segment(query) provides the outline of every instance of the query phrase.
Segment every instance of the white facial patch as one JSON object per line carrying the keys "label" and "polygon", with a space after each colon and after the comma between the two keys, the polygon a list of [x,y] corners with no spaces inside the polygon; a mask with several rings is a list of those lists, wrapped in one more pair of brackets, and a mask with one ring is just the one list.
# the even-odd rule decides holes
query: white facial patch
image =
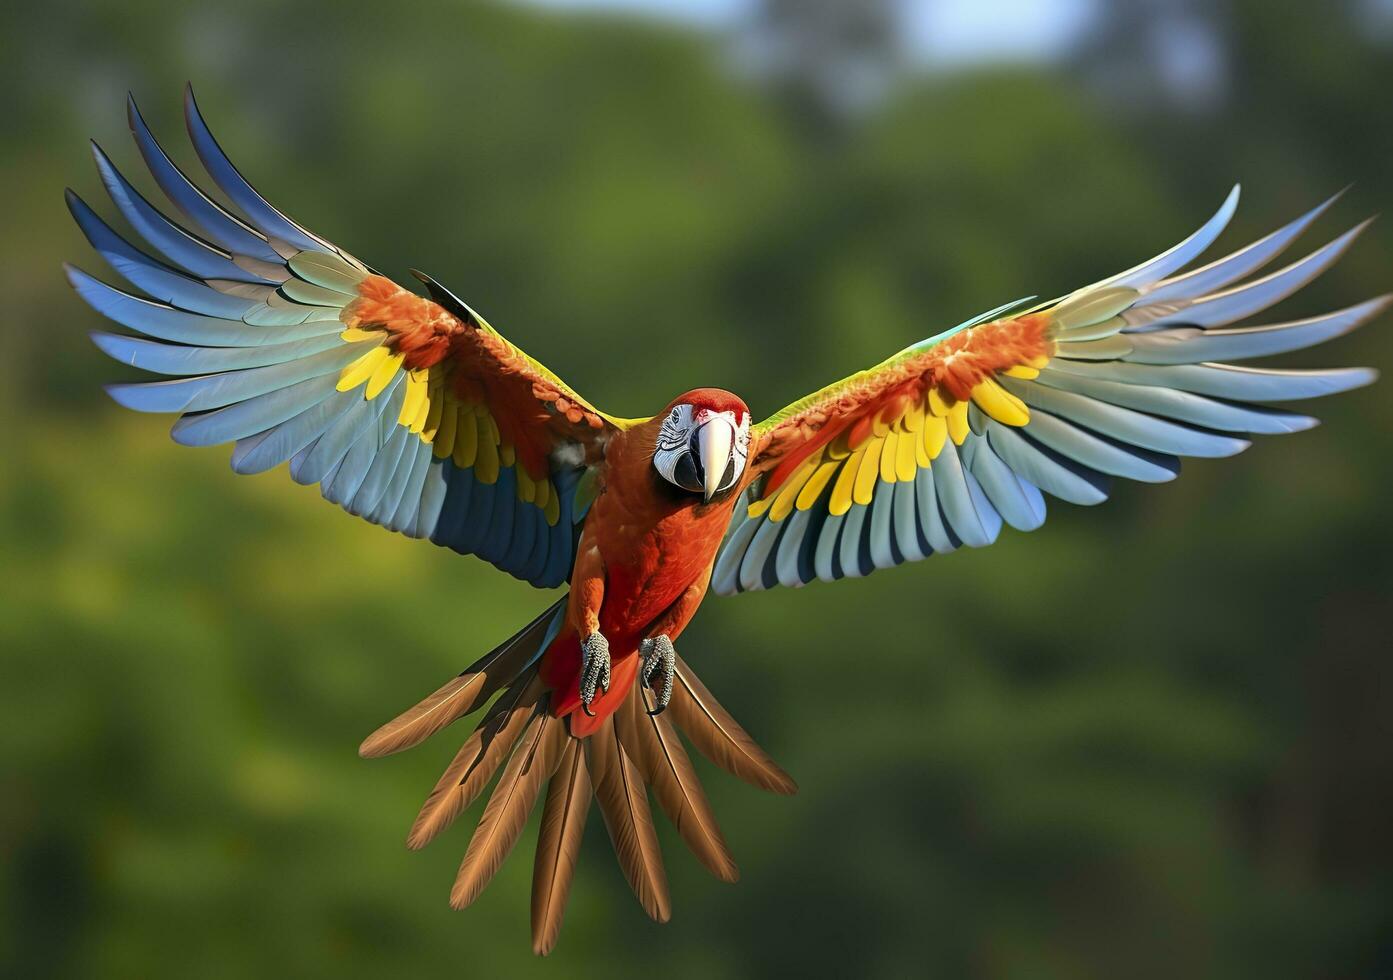
{"label": "white facial patch", "polygon": [[747,413],[719,412],[680,403],[670,411],[660,427],[654,454],[654,466],[666,481],[694,493],[705,493],[705,465],[699,457],[695,438],[704,425],[728,426],[731,432],[730,449],[725,459],[710,461],[711,465],[721,467],[721,481],[716,492],[728,490],[738,482],[744,471],[748,454],[750,420]]}

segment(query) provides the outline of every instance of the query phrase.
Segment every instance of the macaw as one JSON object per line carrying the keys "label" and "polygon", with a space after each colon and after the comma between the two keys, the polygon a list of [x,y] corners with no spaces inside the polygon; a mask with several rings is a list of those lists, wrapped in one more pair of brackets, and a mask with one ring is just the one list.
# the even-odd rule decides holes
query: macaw
{"label": "macaw", "polygon": [[766,791],[793,794],[796,785],[705,688],[674,646],[705,597],[830,581],[995,541],[1004,525],[1028,532],[1045,522],[1045,495],[1088,506],[1105,500],[1112,476],[1159,484],[1177,476],[1180,457],[1232,456],[1248,447],[1247,435],[1304,431],[1314,418],[1257,404],[1329,395],[1372,382],[1372,369],[1265,370],[1228,363],[1306,348],[1346,333],[1387,308],[1389,296],[1296,322],[1229,328],[1290,295],[1332,264],[1365,227],[1363,223],[1280,270],[1254,278],[1331,206],[1332,198],[1254,244],[1187,272],[1234,215],[1238,187],[1194,234],[1154,258],[1053,301],[1016,300],[925,339],[756,423],[741,397],[713,387],[684,392],[649,419],[609,416],[508,340],[445,286],[417,271],[427,297],[408,290],[286,216],[259,195],[222,152],[188,91],[184,107],[191,141],[209,176],[240,214],[217,203],[168,158],[130,101],[129,123],[146,168],[183,219],[178,222],[143,198],[94,144],[98,173],[116,209],[157,256],[126,241],[69,189],[67,205],[93,248],[143,297],[66,266],[71,286],[98,312],[142,336],[95,332],[95,344],[114,359],[168,379],[109,386],[114,401],[140,412],[178,413],[172,439],[190,447],[232,443],[233,471],[256,474],[288,462],[290,478],[367,521],[480,558],[541,589],[570,588],[522,630],[361,743],[364,758],[400,752],[481,708],[482,717],[426,800],[407,841],[419,849],[443,831],[501,773],[463,858],[449,900],[456,909],[471,905],[508,855],[546,785],[533,881],[532,940],[539,955],[555,946],[592,795],[629,883],[648,915],[665,922],[671,903],[648,801],[649,790],[697,858],[721,880],[735,881],[737,869],[677,731],[719,766]]}

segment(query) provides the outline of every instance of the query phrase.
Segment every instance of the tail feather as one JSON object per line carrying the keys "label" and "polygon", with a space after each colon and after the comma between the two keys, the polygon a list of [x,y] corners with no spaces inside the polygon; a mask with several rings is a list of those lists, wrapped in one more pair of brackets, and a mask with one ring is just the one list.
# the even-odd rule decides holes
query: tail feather
{"label": "tail feather", "polygon": [[616,715],[619,739],[636,764],[662,809],[692,852],[713,875],[726,882],[737,882],[739,874],[709,802],[673,725],[665,714],[649,715],[636,685],[627,703]]}
{"label": "tail feather", "polygon": [[552,627],[566,600],[565,595],[527,626],[413,707],[377,729],[361,743],[358,754],[365,758],[381,757],[413,747],[454,721],[477,710],[495,693],[516,678],[545,645],[543,638]]}
{"label": "tail feather", "polygon": [[482,792],[502,766],[502,772],[467,849],[451,892],[451,905],[460,909],[474,902],[516,844],[544,785],[548,784],[533,874],[532,933],[534,951],[545,956],[557,942],[591,800],[598,803],[622,870],[644,910],[658,922],[671,915],[669,890],[648,797],[648,787],[693,854],[718,878],[734,882],[739,874],[677,730],[716,764],[756,786],[781,793],[796,792],[795,783],[723,709],[680,658],[669,712],[648,716],[639,686],[633,680],[610,687],[625,699],[613,716],[604,718],[593,733],[581,737],[554,709],[555,685],[543,677],[537,659],[553,640],[560,602],[454,681],[364,741],[363,755],[382,755],[412,745],[477,707],[498,689],[503,689],[434,787],[411,828],[407,845],[419,849],[448,827]]}
{"label": "tail feather", "polygon": [[679,726],[699,751],[714,763],[731,774],[761,789],[784,795],[791,795],[797,791],[796,783],[754,740],[713,697],[682,658],[678,656],[673,693],[669,708]]}
{"label": "tail feather", "polygon": [[538,955],[546,955],[553,949],[558,939],[585,825],[593,795],[583,752],[578,741],[573,739],[566,745],[558,771],[551,779],[540,825],[534,868],[531,911],[533,948]]}
{"label": "tail feather", "polygon": [[563,722],[550,715],[544,699],[535,706],[531,718],[491,796],[464,856],[450,898],[451,906],[459,910],[472,904],[500,867],[517,842],[544,783],[552,776],[560,762],[568,738]]}
{"label": "tail feather", "polygon": [[606,718],[595,733],[584,741],[596,798],[622,869],[634,893],[647,914],[657,922],[667,922],[671,914],[668,884],[645,787],[638,771],[618,737],[612,718]]}
{"label": "tail feather", "polygon": [[408,846],[414,850],[423,847],[449,826],[482,792],[521,736],[543,692],[539,679],[533,674],[526,682],[518,684],[498,702],[459,751],[424,803],[408,835]]}

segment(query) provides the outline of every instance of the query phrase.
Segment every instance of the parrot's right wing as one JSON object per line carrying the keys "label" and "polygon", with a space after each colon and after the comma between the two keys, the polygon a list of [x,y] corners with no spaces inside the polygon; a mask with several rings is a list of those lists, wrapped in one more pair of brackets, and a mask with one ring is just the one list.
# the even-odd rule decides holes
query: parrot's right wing
{"label": "parrot's right wing", "polygon": [[123,292],[69,266],[68,275],[79,295],[100,313],[150,339],[107,333],[93,334],[98,345],[116,360],[175,380],[109,386],[115,400],[138,411],[181,413],[171,435],[181,444],[205,446],[235,441],[232,464],[238,473],[258,473],[288,461],[294,481],[320,485],[325,498],[374,523],[484,559],[539,588],[559,586],[569,578],[577,534],[607,438],[628,422],[601,413],[540,364],[512,345],[464,303],[422,273],[432,299],[411,293],[285,216],[262,198],[232,165],[205,125],[190,92],[185,105],[190,137],[208,173],[245,217],[232,214],[194,184],[165,156],[131,101],[128,116],[138,146],[159,187],[199,231],[187,231],[149,204],[96,148],[99,173],[117,209],[162,258],[155,259],[126,242],[69,190],[69,208],[95,249],[147,298]]}
{"label": "parrot's right wing", "polygon": [[1388,296],[1309,320],[1221,330],[1271,306],[1306,284],[1339,257],[1365,225],[1358,226],[1296,262],[1261,278],[1243,281],[1278,255],[1327,208],[1329,201],[1260,241],[1196,270],[1182,273],[1222,232],[1237,204],[1237,187],[1216,214],[1192,236],[1152,260],[1051,303],[1017,314],[1012,303],[913,346],[882,363],[802,399],[756,426],[751,437],[751,486],[719,555],[712,579],[715,592],[726,594],[854,576],[958,548],[992,544],[1004,524],[1031,531],[1045,521],[1045,494],[1085,506],[1106,500],[1111,476],[1158,483],[1175,477],[1181,456],[1230,456],[1248,447],[1247,434],[1291,433],[1316,424],[1311,417],[1252,404],[1317,397],[1367,384],[1376,377],[1372,369],[1266,370],[1223,363],[1303,349],[1341,335],[1388,307]]}

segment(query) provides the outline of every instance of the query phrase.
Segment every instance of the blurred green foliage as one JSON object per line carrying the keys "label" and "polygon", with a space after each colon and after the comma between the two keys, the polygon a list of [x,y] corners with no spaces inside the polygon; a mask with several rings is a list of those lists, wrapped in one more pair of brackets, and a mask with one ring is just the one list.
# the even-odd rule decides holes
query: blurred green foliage
{"label": "blurred green foliage", "polygon": [[[121,105],[127,86],[183,164],[177,87],[191,78],[222,141],[270,200],[396,277],[419,265],[477,304],[502,330],[611,412],[639,416],[698,383],[741,391],[759,414],[974,313],[1024,293],[1056,294],[1129,265],[1189,233],[1240,176],[1248,194],[1227,244],[1248,242],[1354,179],[1338,220],[1350,222],[1389,203],[1391,45],[1363,4],[1214,3],[1200,23],[1228,70],[1215,96],[1190,104],[1145,81],[1154,19],[1185,4],[1111,4],[1065,65],[896,74],[881,98],[851,114],[818,107],[797,81],[745,78],[719,41],[652,24],[483,3],[93,4],[60,1],[0,11],[0,48],[11,99],[0,141],[0,283],[7,298],[0,376],[4,584],[0,596],[0,974],[17,977],[575,975],[637,976],[1370,977],[1393,974],[1393,693],[1388,663],[1393,413],[1385,386],[1320,405],[1321,430],[1262,443],[1240,459],[1190,464],[1172,487],[1123,486],[1097,511],[1058,505],[1043,531],[856,581],[710,603],[682,643],[710,686],[802,783],[795,799],[765,797],[713,771],[708,787],[745,875],[735,888],[712,882],[666,833],[677,916],[659,929],[634,906],[593,817],[560,948],[545,962],[527,952],[530,833],[485,897],[462,915],[444,901],[468,831],[462,826],[420,855],[400,847],[411,815],[453,750],[451,733],[406,756],[369,765],[353,753],[360,737],[515,629],[548,600],[487,567],[351,520],[278,474],[233,480],[221,452],[176,450],[157,419],[126,417],[100,397],[99,383],[123,376],[85,341],[98,319],[65,290],[59,260],[99,270],[58,200],[64,183],[101,199],[80,141],[93,134],[136,176]],[[1343,263],[1280,311],[1295,317],[1347,305],[1393,286],[1393,234],[1378,225]],[[1388,366],[1393,350],[1384,321],[1305,360]]]}

